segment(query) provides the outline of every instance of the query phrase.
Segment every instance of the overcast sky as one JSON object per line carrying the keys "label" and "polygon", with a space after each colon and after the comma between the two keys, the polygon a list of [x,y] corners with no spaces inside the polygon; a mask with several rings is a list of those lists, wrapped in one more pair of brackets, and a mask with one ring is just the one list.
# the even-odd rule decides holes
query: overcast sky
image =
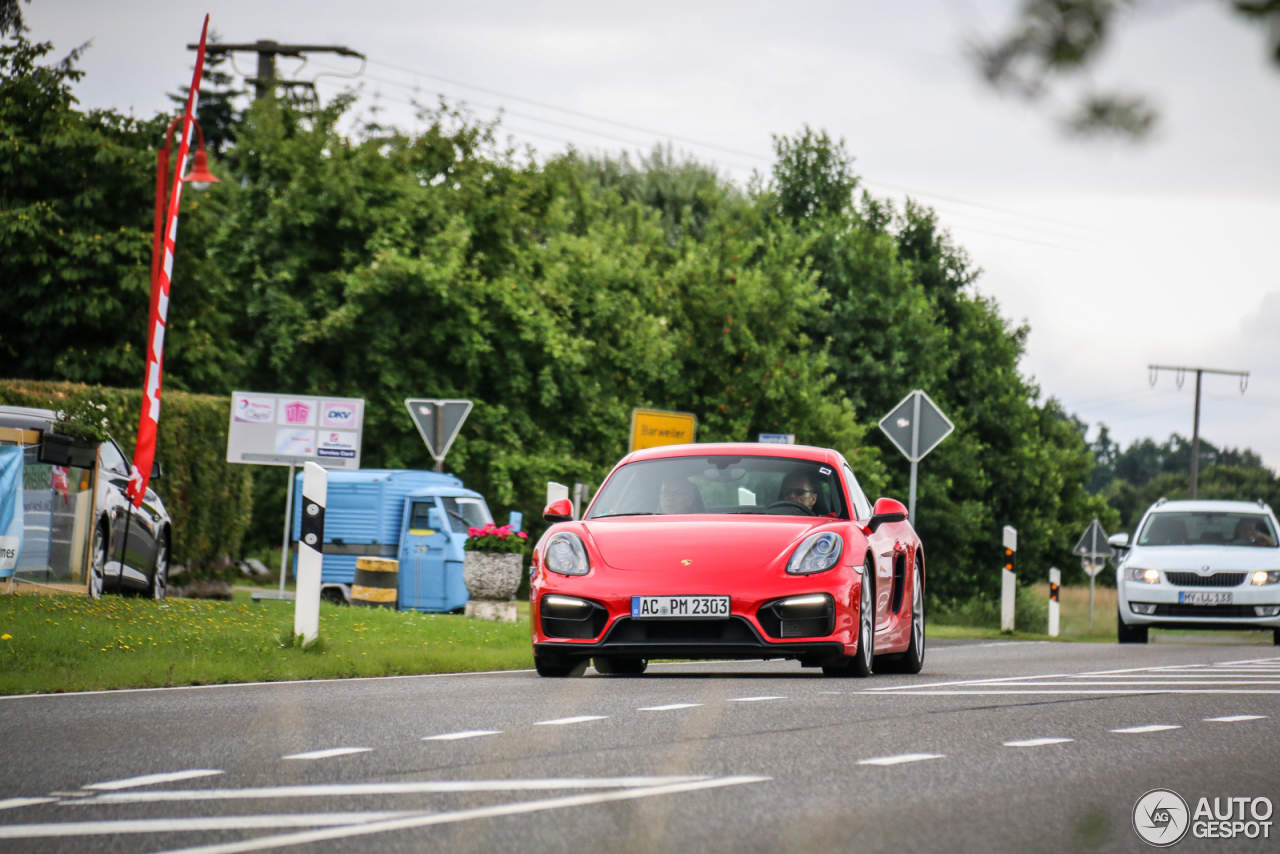
{"label": "overcast sky", "polygon": [[[932,206],[983,272],[978,289],[998,299],[1004,316],[1032,327],[1024,370],[1089,423],[1106,422],[1122,441],[1192,430],[1192,379],[1179,392],[1171,374],[1148,386],[1149,362],[1251,370],[1253,376],[1243,397],[1234,378],[1206,378],[1202,433],[1217,444],[1254,447],[1273,467],[1280,465],[1280,157],[1280,75],[1266,65],[1264,34],[1227,13],[1221,1],[1165,3],[1126,22],[1094,79],[1148,93],[1164,113],[1158,133],[1144,145],[1082,142],[1062,135],[1047,115],[984,89],[966,56],[966,45],[1007,25],[1018,5],[1011,0],[898,0],[894,2],[467,3],[390,0],[277,2],[156,0],[36,0],[26,11],[33,36],[65,50],[92,39],[81,65],[88,75],[76,92],[84,105],[149,113],[170,107],[163,94],[185,83],[204,11],[223,40],[346,44],[370,57],[361,79],[319,78],[323,98],[353,83],[363,86],[362,109],[378,104],[384,119],[412,125],[410,98],[467,100],[484,117],[505,106],[507,132],[547,153],[571,143],[584,150],[644,150],[666,140],[740,181],[770,164],[771,134],[792,134],[806,123],[845,138],[869,190],[901,199],[905,190]],[[302,80],[324,71],[355,73],[359,61],[317,56],[296,74]],[[237,66],[252,75],[254,56],[244,53]],[[281,72],[294,74],[298,61],[281,60]]]}

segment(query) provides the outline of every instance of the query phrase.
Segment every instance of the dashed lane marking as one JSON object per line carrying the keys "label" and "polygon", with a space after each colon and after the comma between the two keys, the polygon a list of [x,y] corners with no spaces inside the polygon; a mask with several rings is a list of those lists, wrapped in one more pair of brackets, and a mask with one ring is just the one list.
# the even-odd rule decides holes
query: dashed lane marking
{"label": "dashed lane marking", "polygon": [[424,811],[393,811],[385,812],[327,813],[305,814],[231,816],[164,819],[113,820],[16,825],[0,825],[0,839],[11,839],[182,832],[339,826],[386,820],[411,815],[422,815]]}
{"label": "dashed lane marking", "polygon": [[639,708],[638,711],[667,711],[692,708],[704,705],[700,703],[674,703],[671,704]]}
{"label": "dashed lane marking", "polygon": [[1072,742],[1074,739],[1057,737],[1042,737],[1020,740],[1016,740],[1003,742],[1003,746],[1023,748],[1037,747]]}
{"label": "dashed lane marking", "polygon": [[1263,715],[1231,715],[1227,716],[1222,716],[1202,719],[1207,722],[1240,722],[1254,720],[1264,719],[1268,717]]}
{"label": "dashed lane marking", "polygon": [[114,804],[313,797],[346,797],[415,794],[536,791],[606,788],[631,788],[664,786],[704,781],[711,778],[704,776],[680,776],[646,777],[639,776],[612,778],[558,778],[491,780],[415,781],[388,783],[320,784],[230,789],[203,789],[144,791],[107,793],[91,799],[63,802],[70,804]]}
{"label": "dashed lane marking", "polygon": [[289,755],[281,757],[286,760],[315,760],[368,752],[373,748],[361,747],[336,747]]}
{"label": "dashed lane marking", "polygon": [[160,773],[91,784],[82,788],[100,791],[113,791],[123,789],[211,776],[222,774],[222,770],[206,769],[193,769],[175,772]]}
{"label": "dashed lane marking", "polygon": [[758,696],[735,698],[727,700],[727,702],[753,702],[777,700],[788,699],[784,696],[767,695],[765,696]]}
{"label": "dashed lane marking", "polygon": [[905,754],[871,758],[860,760],[856,764],[863,765],[888,766],[927,760],[945,758],[943,754],[921,753]]}
{"label": "dashed lane marking", "polygon": [[556,726],[587,722],[606,719],[609,716],[597,715],[581,715],[569,717],[535,722],[534,725],[545,726]]}
{"label": "dashed lane marking", "polygon": [[1113,733],[1126,734],[1143,734],[1171,730],[1183,728],[1179,725],[1151,724],[1153,725],[1146,725],[1115,729],[1109,730]]}
{"label": "dashed lane marking", "polygon": [[58,799],[54,797],[16,797],[7,799],[0,800],[0,810],[8,809],[53,802]]}
{"label": "dashed lane marking", "polygon": [[199,846],[170,851],[164,854],[238,854],[317,842],[480,819],[498,817],[689,792],[768,781],[769,777],[738,776],[702,780],[666,785],[623,789],[619,791],[572,795],[563,797],[514,803],[425,815],[419,815],[334,828],[306,831],[218,844]]}
{"label": "dashed lane marking", "polygon": [[486,730],[470,730],[423,737],[423,741],[447,741],[467,739],[492,735],[502,734],[502,731]]}

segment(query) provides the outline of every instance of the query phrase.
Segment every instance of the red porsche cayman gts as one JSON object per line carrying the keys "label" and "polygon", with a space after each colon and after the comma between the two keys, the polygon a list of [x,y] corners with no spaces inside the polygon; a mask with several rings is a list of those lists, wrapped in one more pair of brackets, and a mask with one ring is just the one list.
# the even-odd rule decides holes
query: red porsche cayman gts
{"label": "red porsche cayman gts", "polygon": [[920,672],[925,652],[923,597],[926,574],[922,548],[901,503],[884,497],[871,506],[846,460],[836,451],[812,447],[747,444],[672,445],[630,453],[614,468],[579,522],[567,500],[548,505],[543,517],[553,523],[537,544],[532,555],[531,618],[533,648],[538,674],[549,677],[581,675],[590,661],[604,675],[641,675],[653,659],[792,659],[832,676],[869,676],[873,671]]}

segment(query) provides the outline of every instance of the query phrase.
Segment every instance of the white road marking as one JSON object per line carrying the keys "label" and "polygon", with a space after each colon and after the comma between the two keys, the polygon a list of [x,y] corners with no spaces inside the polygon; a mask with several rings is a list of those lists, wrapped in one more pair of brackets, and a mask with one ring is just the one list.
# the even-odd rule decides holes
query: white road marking
{"label": "white road marking", "polygon": [[768,781],[770,777],[738,776],[660,786],[626,789],[614,792],[575,795],[543,800],[521,802],[421,816],[414,816],[339,828],[309,831],[171,851],[164,854],[236,854],[364,835],[466,821],[650,797]]}
{"label": "white road marking", "polygon": [[466,739],[492,735],[502,734],[502,731],[482,730],[470,730],[424,737],[422,740],[440,740],[445,741]]}
{"label": "white road marking", "polygon": [[114,820],[16,825],[0,825],[0,839],[13,839],[125,834],[132,833],[167,833],[180,832],[340,826],[387,820],[412,815],[424,815],[423,811],[392,811],[387,812],[324,813],[304,814],[229,816],[165,819]]}
{"label": "white road marking", "polygon": [[321,784],[233,789],[201,789],[108,793],[89,800],[63,802],[76,804],[139,803],[307,797],[338,797],[475,792],[495,792],[606,788],[638,788],[681,784],[709,780],[708,776],[681,776],[647,777],[638,776],[613,778],[565,778],[486,780],[426,781],[387,783]]}
{"label": "white road marking", "polygon": [[1003,742],[1003,746],[1010,747],[1037,747],[1071,742],[1074,739],[1055,737],[1043,737],[1036,738]]}
{"label": "white road marking", "polygon": [[1171,730],[1182,728],[1180,725],[1173,725],[1153,724],[1151,725],[1146,725],[1115,729],[1110,731],[1114,733],[1127,734],[1140,734]]}
{"label": "white road marking", "polygon": [[1239,722],[1253,720],[1263,719],[1269,716],[1257,715],[1231,715],[1202,719],[1208,722]]}
{"label": "white road marking", "polygon": [[373,748],[361,747],[338,747],[288,755],[281,758],[287,760],[312,760],[329,758],[346,755],[368,752]]}
{"label": "white road marking", "polygon": [[128,788],[192,779],[222,774],[222,770],[204,769],[194,769],[182,771],[146,775],[112,781],[90,784],[82,788],[103,791],[111,791]]}
{"label": "white road marking", "polygon": [[727,702],[751,702],[787,699],[787,697],[783,696],[765,695],[767,696],[758,696],[735,698],[727,700]]}
{"label": "white road marking", "polygon": [[863,765],[888,766],[899,764],[933,759],[944,758],[943,754],[919,753],[897,755],[871,758],[860,760],[856,764]]}
{"label": "white road marking", "polygon": [[53,802],[58,798],[50,797],[16,797],[7,799],[0,800],[0,810]]}
{"label": "white road marking", "polygon": [[[1126,695],[1183,694],[1252,694],[1271,695],[1280,694],[1280,690],[1218,689],[1144,689],[1140,688],[1126,689],[1099,689],[1067,689],[1035,690],[1026,689],[1010,690],[924,690],[895,694],[877,694],[886,697],[897,697],[931,695],[936,696],[955,696],[966,695],[989,696],[1045,695],[1087,695],[1110,694]],[[863,696],[878,696],[871,691],[861,692]]]}
{"label": "white road marking", "polygon": [[638,711],[666,711],[697,707],[704,705],[700,703],[675,703],[671,704],[640,708]]}
{"label": "white road marking", "polygon": [[582,715],[557,719],[535,722],[535,725],[558,726],[605,719],[609,716],[597,715]]}

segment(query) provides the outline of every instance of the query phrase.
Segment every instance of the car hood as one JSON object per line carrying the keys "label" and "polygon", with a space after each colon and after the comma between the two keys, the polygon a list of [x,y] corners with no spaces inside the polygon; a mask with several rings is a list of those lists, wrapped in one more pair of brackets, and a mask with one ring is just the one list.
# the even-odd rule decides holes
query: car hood
{"label": "car hood", "polygon": [[614,520],[590,520],[581,524],[609,567],[627,570],[678,570],[686,566],[696,571],[724,568],[739,571],[762,568],[788,555],[806,534],[829,520],[820,518],[752,515],[742,516],[697,517],[693,516],[630,517]]}
{"label": "car hood", "polygon": [[1200,571],[1206,566],[1211,571],[1248,571],[1262,569],[1280,569],[1280,549],[1268,547],[1222,546],[1149,546],[1133,548],[1125,562],[1127,566],[1146,569]]}

